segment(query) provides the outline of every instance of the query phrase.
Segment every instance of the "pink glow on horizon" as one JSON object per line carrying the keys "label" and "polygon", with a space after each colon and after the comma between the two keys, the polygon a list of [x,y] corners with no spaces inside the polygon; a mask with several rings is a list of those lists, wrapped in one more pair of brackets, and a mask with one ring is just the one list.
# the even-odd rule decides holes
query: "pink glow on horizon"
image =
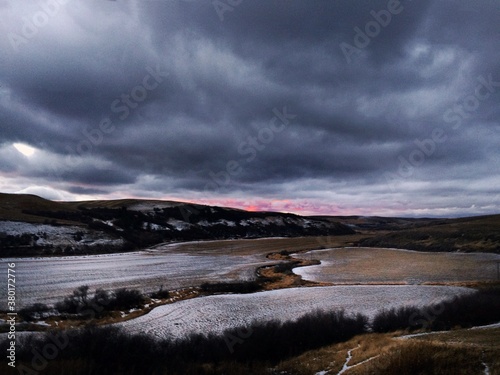
{"label": "pink glow on horizon", "polygon": [[255,199],[246,200],[238,199],[205,199],[196,203],[235,208],[251,211],[285,212],[303,215],[354,215],[361,214],[360,210],[345,207],[344,209],[334,204],[319,204],[303,200],[277,200]]}
{"label": "pink glow on horizon", "polygon": [[351,204],[331,202],[327,203],[323,201],[312,199],[288,199],[244,198],[232,198],[184,199],[183,197],[161,196],[152,197],[135,195],[124,191],[117,191],[109,195],[80,197],[78,200],[99,200],[122,199],[126,198],[131,199],[162,200],[184,202],[190,204],[199,204],[240,209],[248,211],[281,212],[288,213],[292,213],[305,216],[352,216],[406,216],[414,214],[408,204],[404,202],[368,202],[362,207],[358,207]]}

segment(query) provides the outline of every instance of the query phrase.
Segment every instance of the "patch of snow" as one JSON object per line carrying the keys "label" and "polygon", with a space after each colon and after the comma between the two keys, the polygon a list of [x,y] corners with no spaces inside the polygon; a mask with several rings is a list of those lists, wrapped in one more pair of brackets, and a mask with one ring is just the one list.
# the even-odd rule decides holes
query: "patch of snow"
{"label": "patch of snow", "polygon": [[123,228],[117,227],[115,226],[113,221],[112,220],[109,220],[105,221],[101,221],[105,224],[109,226],[114,228],[114,229],[118,231],[123,232],[124,230]]}
{"label": "patch of snow", "polygon": [[468,329],[472,330],[481,329],[500,328],[500,322],[498,323],[497,323],[481,326],[475,326]]}
{"label": "patch of snow", "polygon": [[286,224],[284,221],[283,217],[267,217],[266,219],[267,223],[271,223],[280,226],[285,226]]}
{"label": "patch of snow", "polygon": [[197,225],[204,226],[208,226],[208,227],[216,225],[224,225],[230,227],[235,227],[236,225],[236,223],[235,222],[224,219],[220,219],[220,220],[214,222],[210,222],[206,220],[202,220],[197,223]]}
{"label": "patch of snow", "polygon": [[145,230],[149,228],[153,231],[157,231],[170,230],[170,228],[153,223],[149,222],[143,222],[143,226],[142,226]]}
{"label": "patch of snow", "polygon": [[424,336],[437,333],[448,332],[446,331],[434,331],[432,332],[424,332],[415,334],[411,334],[407,335],[399,336],[398,339],[406,339],[418,337]]}
{"label": "patch of snow", "polygon": [[349,365],[350,360],[351,362],[352,356],[352,351],[356,350],[360,348],[360,347],[359,343],[358,346],[355,348],[348,350],[347,357],[342,369],[339,371],[337,375],[340,375],[344,373],[348,370],[366,363],[378,357],[379,357],[379,355],[371,357],[365,360],[360,362],[353,365]]}
{"label": "patch of snow", "polygon": [[177,230],[180,231],[190,229],[192,226],[192,224],[188,223],[187,222],[171,218],[166,223],[172,226]]}
{"label": "patch of snow", "polygon": [[487,364],[483,361],[482,364],[484,367],[484,375],[490,375],[490,370]]}
{"label": "patch of snow", "polygon": [[347,371],[351,366],[348,366],[348,364],[352,358],[352,351],[355,350],[359,349],[360,345],[358,344],[359,345],[355,348],[348,350],[346,360],[344,364],[342,369],[339,371],[337,375],[340,375]]}
{"label": "patch of snow", "polygon": [[64,226],[60,225],[56,226],[44,224],[33,224],[24,222],[4,221],[0,221],[0,233],[7,235],[19,236],[24,234],[33,235],[37,237],[33,244],[39,246],[73,246],[85,244],[90,246],[97,245],[122,245],[124,240],[113,238],[101,231],[90,231],[85,228],[77,226]]}
{"label": "patch of snow", "polygon": [[236,225],[236,223],[235,222],[224,219],[222,219],[217,222],[219,224],[225,225],[229,227],[235,227]]}
{"label": "patch of snow", "polygon": [[435,286],[332,286],[330,287],[296,288],[268,291],[251,294],[217,295],[186,300],[155,308],[148,314],[121,324],[129,332],[144,332],[160,338],[170,336],[179,338],[192,333],[211,333],[220,334],[227,329],[250,325],[254,321],[268,321],[278,319],[282,321],[294,321],[305,314],[318,310],[329,311],[343,309],[348,313],[363,313],[371,319],[382,309],[409,305],[426,306],[433,302],[446,299],[453,295],[471,293],[472,289],[457,287]]}

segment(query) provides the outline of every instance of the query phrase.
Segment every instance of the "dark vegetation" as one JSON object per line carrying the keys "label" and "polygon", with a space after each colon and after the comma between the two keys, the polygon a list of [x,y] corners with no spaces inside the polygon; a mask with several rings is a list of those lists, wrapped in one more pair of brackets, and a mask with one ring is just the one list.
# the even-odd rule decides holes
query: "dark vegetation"
{"label": "dark vegetation", "polygon": [[[108,291],[98,288],[92,296],[89,293],[89,287],[85,285],[79,287],[73,291],[73,293],[62,301],[55,304],[54,308],[51,308],[46,305],[38,303],[23,308],[18,311],[18,315],[25,321],[30,322],[39,319],[43,316],[58,316],[66,318],[70,317],[74,318],[89,319],[100,318],[108,315],[112,311],[126,311],[135,308],[142,308],[148,297],[137,290],[123,288],[112,291]],[[169,292],[160,288],[161,289],[150,296],[153,298],[169,298]]]}
{"label": "dark vegetation", "polygon": [[205,293],[213,294],[226,293],[236,293],[240,294],[253,293],[258,291],[262,289],[260,284],[256,281],[250,281],[246,282],[237,282],[215,283],[203,283],[201,286],[201,291]]}
{"label": "dark vegetation", "polygon": [[33,369],[34,353],[44,353],[47,347],[54,347],[54,342],[59,344],[58,356],[49,361],[36,363],[38,374],[64,374],[68,375],[87,374],[220,374],[217,368],[233,363],[235,367],[246,368],[244,374],[253,373],[252,369],[259,364],[271,365],[276,364],[282,359],[322,346],[347,340],[355,335],[365,332],[367,320],[361,315],[350,317],[341,312],[316,312],[301,318],[294,322],[281,323],[277,321],[253,324],[249,327],[229,330],[219,336],[194,335],[182,340],[159,340],[143,335],[128,335],[116,327],[104,327],[88,326],[82,330],[46,333],[42,336],[32,336],[26,339],[17,347],[17,369]]}
{"label": "dark vegetation", "polygon": [[375,317],[372,324],[372,328],[374,332],[389,332],[399,330],[406,330],[429,329],[434,331],[449,330],[455,327],[469,328],[469,327],[496,323],[500,321],[500,287],[479,290],[472,294],[459,296],[450,300],[428,306],[424,308],[410,307],[404,307],[382,311]]}
{"label": "dark vegetation", "polygon": [[[327,312],[319,311],[306,315],[296,321],[283,323],[278,321],[255,323],[249,326],[228,330],[221,335],[211,335],[195,334],[181,340],[158,340],[145,335],[128,335],[117,327],[89,325],[78,330],[47,332],[41,335],[21,339],[17,349],[17,369],[35,369],[39,374],[64,375],[97,374],[261,374],[282,361],[310,350],[345,341],[357,335],[369,332],[390,332],[398,330],[447,330],[457,327],[468,327],[498,322],[500,318],[500,288],[497,286],[422,308],[408,307],[383,311],[376,316],[371,325],[364,315],[348,316],[342,311]],[[411,374],[430,373],[434,370],[449,365],[448,361],[453,359],[448,350],[441,349],[430,344],[423,343],[403,348],[404,352],[395,352],[388,362],[383,364],[384,374],[406,373]],[[97,292],[90,298],[87,287],[82,286],[63,301],[67,309],[95,308],[96,304],[117,308],[131,308],[142,301],[135,291],[122,290],[113,293]],[[53,348],[58,347],[57,357],[45,362],[39,353],[46,353],[49,346]],[[48,309],[45,305],[35,305],[30,311],[39,314]],[[461,348],[455,354],[462,356]],[[421,357],[424,352],[432,355]],[[162,287],[157,293],[165,293]]]}
{"label": "dark vegetation", "polygon": [[406,228],[386,234],[364,239],[360,241],[360,246],[375,247],[387,247],[407,249],[422,251],[450,251],[473,252],[491,252],[500,253],[500,215],[488,216],[454,219],[443,219],[430,222],[411,229]]}
{"label": "dark vegetation", "polygon": [[[92,295],[88,285],[82,285],[74,290],[71,295],[65,297],[62,301],[58,302],[52,307],[39,303],[27,306],[18,311],[18,315],[26,322],[31,322],[52,316],[67,319],[87,320],[106,317],[113,311],[127,311],[131,309],[142,309],[149,299],[165,299],[170,298],[170,292],[162,286],[156,291],[148,295],[144,295],[139,290],[122,288],[112,291],[108,291],[98,288]],[[214,294],[231,293],[243,294],[256,292],[262,289],[260,283],[256,281],[245,281],[241,282],[203,283],[200,287],[201,292],[208,295]]]}

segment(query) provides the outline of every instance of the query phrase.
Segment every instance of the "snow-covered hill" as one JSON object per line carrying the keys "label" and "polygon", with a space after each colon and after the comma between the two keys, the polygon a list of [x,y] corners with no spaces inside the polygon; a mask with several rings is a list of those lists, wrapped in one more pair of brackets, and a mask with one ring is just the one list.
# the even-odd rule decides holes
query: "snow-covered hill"
{"label": "snow-covered hill", "polygon": [[43,254],[74,254],[121,251],[145,247],[164,242],[209,239],[310,236],[351,234],[354,230],[338,222],[321,218],[309,218],[287,213],[265,212],[251,212],[235,209],[165,201],[129,200],[74,202],[53,202],[35,196],[24,195],[0,194],[0,251],[3,256]]}

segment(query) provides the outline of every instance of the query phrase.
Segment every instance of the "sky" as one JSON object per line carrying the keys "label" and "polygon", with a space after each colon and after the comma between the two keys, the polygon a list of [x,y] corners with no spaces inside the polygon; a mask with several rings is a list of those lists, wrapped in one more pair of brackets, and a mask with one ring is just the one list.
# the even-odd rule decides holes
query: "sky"
{"label": "sky", "polygon": [[386,0],[382,1],[352,0],[0,0],[0,192],[29,193],[56,200],[141,198],[177,200],[258,210],[294,212],[300,214],[452,217],[500,213],[500,43],[500,2],[496,0]]}

